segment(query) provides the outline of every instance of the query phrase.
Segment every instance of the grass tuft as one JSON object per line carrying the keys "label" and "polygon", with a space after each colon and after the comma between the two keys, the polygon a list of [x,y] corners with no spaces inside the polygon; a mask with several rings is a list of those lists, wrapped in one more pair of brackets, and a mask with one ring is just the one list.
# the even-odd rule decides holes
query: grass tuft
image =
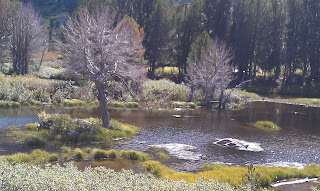
{"label": "grass tuft", "polygon": [[272,122],[270,121],[259,121],[255,123],[255,127],[256,127],[260,129],[267,130],[280,130],[281,128]]}
{"label": "grass tuft", "polygon": [[123,150],[121,153],[121,157],[127,159],[131,160],[146,161],[148,157],[148,156],[140,152],[132,150]]}

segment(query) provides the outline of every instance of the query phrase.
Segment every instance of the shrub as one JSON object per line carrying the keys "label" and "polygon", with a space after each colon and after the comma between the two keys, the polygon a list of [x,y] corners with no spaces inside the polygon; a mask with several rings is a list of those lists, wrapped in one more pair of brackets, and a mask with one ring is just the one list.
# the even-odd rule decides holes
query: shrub
{"label": "shrub", "polygon": [[148,157],[146,157],[148,156],[140,152],[132,150],[123,150],[121,153],[121,157],[126,158],[124,159],[135,160],[143,161],[147,160]]}
{"label": "shrub", "polygon": [[0,108],[5,108],[3,109],[12,108],[18,108],[22,105],[20,103],[12,101],[6,101],[0,100]]}
{"label": "shrub", "polygon": [[187,101],[190,93],[190,88],[183,84],[176,84],[173,82],[169,80],[158,80],[160,81],[147,80],[143,86],[143,91],[142,95],[144,100],[148,102],[155,102],[161,104],[158,102],[167,102],[167,103],[171,101]]}
{"label": "shrub", "polygon": [[84,159],[84,155],[85,155],[83,151],[79,148],[76,148],[73,153],[73,158],[78,161],[79,161]]}
{"label": "shrub", "polygon": [[36,89],[32,91],[33,97],[33,99],[37,100],[35,101],[46,102],[50,102],[51,98],[50,99],[50,94],[46,91],[43,89]]}

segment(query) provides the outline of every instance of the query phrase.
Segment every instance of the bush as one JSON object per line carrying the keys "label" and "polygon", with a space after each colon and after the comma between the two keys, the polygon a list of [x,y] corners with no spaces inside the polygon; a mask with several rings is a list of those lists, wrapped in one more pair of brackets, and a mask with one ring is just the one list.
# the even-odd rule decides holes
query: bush
{"label": "bush", "polygon": [[176,84],[173,82],[169,80],[158,80],[160,81],[147,80],[143,86],[143,91],[142,95],[144,100],[148,102],[154,102],[160,104],[162,104],[162,102],[168,103],[172,101],[187,101],[189,97],[190,92],[190,88],[183,84]]}
{"label": "bush", "polygon": [[6,109],[11,108],[18,108],[22,105],[20,103],[12,101],[6,101],[0,100],[0,108]]}
{"label": "bush", "polygon": [[83,160],[84,159],[84,155],[85,155],[83,151],[79,148],[76,148],[73,153],[73,158],[77,161]]}
{"label": "bush", "polygon": [[154,175],[157,177],[163,177],[164,175],[164,171],[166,170],[162,165],[160,162],[156,161],[147,161],[143,163],[143,168],[145,171]]}
{"label": "bush", "polygon": [[140,152],[131,150],[123,150],[121,153],[121,157],[126,158],[124,159],[135,160],[143,161],[147,160],[148,157],[146,157],[148,156]]}
{"label": "bush", "polygon": [[5,161],[9,162],[10,163],[27,163],[31,162],[32,159],[31,156],[25,153],[16,153],[16,154],[8,156],[0,156],[0,162]]}
{"label": "bush", "polygon": [[33,99],[37,100],[35,101],[45,102],[49,102],[51,101],[50,94],[46,91],[43,89],[36,89],[32,91],[33,97]]}

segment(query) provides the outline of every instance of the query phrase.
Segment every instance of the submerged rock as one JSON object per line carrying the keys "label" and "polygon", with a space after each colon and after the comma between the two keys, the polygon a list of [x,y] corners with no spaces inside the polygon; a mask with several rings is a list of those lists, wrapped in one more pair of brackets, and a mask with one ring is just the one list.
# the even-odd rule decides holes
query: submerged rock
{"label": "submerged rock", "polygon": [[246,151],[257,152],[261,152],[265,150],[260,146],[262,144],[253,142],[247,142],[247,141],[230,138],[225,138],[223,139],[219,139],[213,143],[213,144],[225,147],[232,148],[239,150]]}
{"label": "submerged rock", "polygon": [[166,150],[169,154],[170,155],[179,159],[186,160],[191,160],[195,161],[200,160],[202,155],[195,152],[197,149],[196,147],[189,145],[174,143],[172,144],[166,144],[154,145],[150,145],[150,147],[153,147],[162,149]]}

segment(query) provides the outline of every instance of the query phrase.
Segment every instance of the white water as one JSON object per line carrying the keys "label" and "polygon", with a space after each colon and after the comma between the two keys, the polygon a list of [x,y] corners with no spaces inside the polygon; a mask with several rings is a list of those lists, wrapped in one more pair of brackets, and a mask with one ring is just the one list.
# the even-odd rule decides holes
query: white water
{"label": "white water", "polygon": [[154,145],[150,145],[150,147],[153,147],[162,149],[166,150],[169,154],[170,155],[179,159],[188,160],[200,160],[202,155],[195,152],[197,148],[193,146],[189,145],[174,143],[170,144],[166,144]]}

